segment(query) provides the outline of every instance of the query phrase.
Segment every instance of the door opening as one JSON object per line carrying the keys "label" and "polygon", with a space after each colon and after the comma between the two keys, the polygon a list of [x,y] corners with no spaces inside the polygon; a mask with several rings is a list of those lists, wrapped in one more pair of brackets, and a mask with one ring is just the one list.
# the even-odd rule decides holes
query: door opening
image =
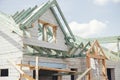
{"label": "door opening", "polygon": [[[76,80],[77,78],[77,76],[75,75],[71,75],[71,80]],[[77,69],[75,68],[71,68],[71,71],[77,71]]]}
{"label": "door opening", "polygon": [[[57,80],[59,78],[56,76],[54,76],[52,75],[57,73],[58,72],[54,71],[43,70],[39,70],[39,80]],[[34,69],[33,71],[33,78],[35,79],[36,74]]]}
{"label": "door opening", "polygon": [[107,68],[107,74],[108,80],[115,80],[115,75],[114,68]]}

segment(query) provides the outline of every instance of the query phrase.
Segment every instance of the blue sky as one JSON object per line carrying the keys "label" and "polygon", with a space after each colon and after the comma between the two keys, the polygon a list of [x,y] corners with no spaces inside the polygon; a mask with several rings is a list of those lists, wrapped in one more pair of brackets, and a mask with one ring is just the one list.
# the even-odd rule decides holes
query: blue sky
{"label": "blue sky", "polygon": [[[120,27],[120,0],[57,0],[68,22],[74,34],[78,35],[82,37],[95,37],[112,36],[116,36],[120,35],[120,31],[119,33]],[[0,0],[0,11],[4,12],[8,14],[13,14],[17,11],[28,8],[28,7],[32,7],[36,5],[40,5],[42,3],[48,1],[46,0]]]}

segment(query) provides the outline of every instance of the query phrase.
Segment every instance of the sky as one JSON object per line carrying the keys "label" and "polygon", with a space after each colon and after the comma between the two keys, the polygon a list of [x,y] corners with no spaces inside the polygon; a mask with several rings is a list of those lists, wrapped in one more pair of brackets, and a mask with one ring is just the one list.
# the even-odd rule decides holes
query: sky
{"label": "sky", "polygon": [[[57,1],[61,8],[65,17],[71,28],[74,34],[85,38],[90,37],[100,37],[115,36],[119,36],[120,34],[120,4],[120,0],[57,0]],[[32,7],[36,5],[42,5],[40,4],[49,0],[0,0],[0,11],[1,11],[8,14],[13,14],[17,11],[21,11],[22,9],[26,9],[30,7]]]}

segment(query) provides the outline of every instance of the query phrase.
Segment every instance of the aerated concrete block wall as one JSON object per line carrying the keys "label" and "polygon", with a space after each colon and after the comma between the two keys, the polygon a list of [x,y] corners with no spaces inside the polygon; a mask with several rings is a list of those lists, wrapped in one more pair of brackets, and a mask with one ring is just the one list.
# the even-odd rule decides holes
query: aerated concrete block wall
{"label": "aerated concrete block wall", "polygon": [[106,65],[107,63],[107,68],[112,69],[111,74],[111,76],[112,80],[120,80],[120,61],[107,61]]}

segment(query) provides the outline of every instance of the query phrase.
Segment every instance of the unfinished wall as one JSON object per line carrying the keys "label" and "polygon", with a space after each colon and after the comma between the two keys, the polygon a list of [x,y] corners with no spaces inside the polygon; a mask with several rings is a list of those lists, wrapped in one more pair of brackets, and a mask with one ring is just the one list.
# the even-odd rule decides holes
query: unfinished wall
{"label": "unfinished wall", "polygon": [[[22,53],[23,55],[22,48],[22,41],[20,37],[15,33],[12,33],[12,26],[13,28],[12,23],[13,23],[11,18],[7,16],[3,15],[0,14],[0,70],[3,69],[8,69],[8,77],[4,77],[0,76],[0,80],[17,80],[19,78],[19,74],[16,70],[8,61],[8,60],[12,60],[16,62],[17,63],[19,63],[21,58],[22,58]],[[9,22],[7,21],[11,21],[11,23]]]}
{"label": "unfinished wall", "polygon": [[[86,66],[86,58],[82,57],[78,58],[71,58],[61,59],[51,58],[39,57],[39,62],[44,62],[53,63],[62,64],[66,64],[66,67],[65,68],[70,70],[71,69],[77,69],[77,71],[82,73],[83,72],[87,69]],[[112,71],[116,73],[111,73],[112,75],[112,80],[119,80],[120,78],[119,74],[120,76],[120,71],[119,66],[120,68],[120,62],[111,61],[107,61],[106,65],[107,63],[107,68],[111,68],[115,70],[114,71]],[[29,61],[35,61],[35,57],[31,56],[24,56],[23,61],[27,63],[29,63]],[[62,75],[62,80],[71,80],[71,76],[69,75],[64,75],[63,77]],[[86,80],[85,77],[81,80]],[[33,75],[31,74],[30,74],[31,76]],[[49,67],[49,64],[48,65]]]}
{"label": "unfinished wall", "polygon": [[60,27],[56,21],[56,20],[53,14],[49,8],[39,19],[47,22],[48,23],[52,23],[50,24],[56,25],[57,29],[56,34],[56,43],[52,42],[53,43],[49,43],[45,41],[43,41],[38,39],[39,35],[38,37],[39,29],[38,31],[39,26],[38,28],[38,22],[37,20],[34,24],[34,27],[32,28],[27,29],[28,32],[30,33],[31,37],[27,37],[23,38],[23,42],[26,44],[29,44],[42,47],[55,49],[60,50],[67,51],[68,49],[66,45],[65,44],[64,36],[60,28]]}
{"label": "unfinished wall", "polygon": [[112,80],[120,80],[120,61],[107,61],[107,68],[110,68],[115,70],[111,73]]}
{"label": "unfinished wall", "polygon": [[[60,68],[60,67],[64,69],[70,69],[68,70],[74,69],[78,70],[77,71],[82,73],[83,72],[86,70],[86,59],[84,58],[73,58],[61,59],[51,58],[39,57],[39,62],[42,64],[38,64],[42,66],[43,64],[41,63],[46,63],[47,61],[47,65],[44,66],[51,67]],[[27,64],[31,62],[34,62],[34,66],[35,64],[35,57],[33,56],[24,56],[23,61],[26,65]],[[62,80],[71,80],[71,75],[64,75],[63,77],[62,75]],[[49,63],[53,64],[54,65],[49,65]],[[32,77],[33,75],[30,73],[30,74]],[[29,70],[28,73],[27,71],[25,71],[29,74]],[[76,76],[75,76],[76,78],[78,77]],[[57,65],[56,67],[54,66]],[[84,80],[86,79],[81,79]]]}

